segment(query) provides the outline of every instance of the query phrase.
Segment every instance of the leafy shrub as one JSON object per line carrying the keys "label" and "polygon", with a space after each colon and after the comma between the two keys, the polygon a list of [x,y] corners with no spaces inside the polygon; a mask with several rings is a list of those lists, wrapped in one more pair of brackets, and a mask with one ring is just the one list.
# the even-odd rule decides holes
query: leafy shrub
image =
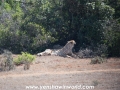
{"label": "leafy shrub", "polygon": [[107,45],[103,44],[101,44],[97,46],[98,47],[94,49],[97,49],[95,51],[95,55],[98,56],[103,57],[107,57],[108,55],[107,54],[108,50],[106,49],[108,49]]}
{"label": "leafy shrub", "polygon": [[106,59],[99,56],[96,57],[91,59],[90,65],[91,64],[100,64],[104,62],[108,62],[107,61]]}
{"label": "leafy shrub", "polygon": [[107,46],[103,44],[99,44],[95,47],[96,46],[90,46],[87,48],[81,48],[78,52],[77,54],[79,58],[88,58],[97,57],[95,56],[103,57],[104,58],[108,56],[107,53]]}
{"label": "leafy shrub", "polygon": [[99,84],[98,80],[94,80],[96,81],[92,81],[93,86],[97,86]]}
{"label": "leafy shrub", "polygon": [[77,54],[79,58],[89,58],[93,57],[93,51],[91,49],[85,48],[87,49],[80,49],[78,53]]}
{"label": "leafy shrub", "polygon": [[4,53],[3,53],[0,61],[1,71],[6,71],[13,70],[15,68],[13,60],[12,53],[10,51],[6,50],[4,50]]}
{"label": "leafy shrub", "polygon": [[15,64],[18,65],[22,64],[31,63],[33,60],[34,62],[35,56],[31,55],[31,54],[26,52],[22,52],[22,55],[19,55],[18,58],[14,59]]}

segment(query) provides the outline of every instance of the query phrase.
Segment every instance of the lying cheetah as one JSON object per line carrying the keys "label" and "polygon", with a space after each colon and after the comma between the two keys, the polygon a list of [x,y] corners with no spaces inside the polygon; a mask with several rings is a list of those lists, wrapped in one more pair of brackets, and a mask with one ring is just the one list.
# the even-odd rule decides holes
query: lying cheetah
{"label": "lying cheetah", "polygon": [[70,57],[70,56],[74,57],[77,55],[73,54],[72,50],[74,46],[76,43],[74,40],[69,40],[71,41],[68,41],[66,45],[62,48],[57,50],[47,49],[43,52],[36,54],[39,56],[53,55],[58,56],[60,56],[67,57],[65,56]]}

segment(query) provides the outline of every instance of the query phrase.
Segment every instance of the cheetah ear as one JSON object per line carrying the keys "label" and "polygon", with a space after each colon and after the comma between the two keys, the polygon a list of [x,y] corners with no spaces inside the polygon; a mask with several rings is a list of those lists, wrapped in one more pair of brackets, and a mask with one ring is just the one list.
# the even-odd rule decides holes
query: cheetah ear
{"label": "cheetah ear", "polygon": [[73,39],[73,42],[72,40],[73,44],[77,44],[76,43]]}
{"label": "cheetah ear", "polygon": [[72,40],[71,40],[66,43],[71,43],[72,45]]}
{"label": "cheetah ear", "polygon": [[72,42],[73,44],[77,44],[76,43],[73,39]]}
{"label": "cheetah ear", "polygon": [[73,40],[69,40],[71,41],[68,41],[68,43],[75,44],[77,43]]}

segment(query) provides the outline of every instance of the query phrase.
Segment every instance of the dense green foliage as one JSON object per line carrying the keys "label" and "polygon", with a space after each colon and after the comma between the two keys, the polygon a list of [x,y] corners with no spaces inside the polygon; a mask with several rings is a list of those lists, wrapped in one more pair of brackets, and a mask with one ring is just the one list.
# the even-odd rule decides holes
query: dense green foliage
{"label": "dense green foliage", "polygon": [[101,45],[106,45],[108,49],[107,54],[110,56],[120,56],[120,10],[119,12],[120,4],[120,0],[24,0],[26,1],[20,0],[19,2],[14,0],[8,0],[4,1],[0,1],[0,48],[3,49],[7,49],[12,51],[15,53],[19,53],[22,51],[27,51],[31,53],[35,53],[39,52],[52,45],[58,43],[63,45],[69,40],[73,39],[78,43],[75,47],[77,52],[80,48],[86,48],[91,47],[89,48],[93,49],[100,46]]}

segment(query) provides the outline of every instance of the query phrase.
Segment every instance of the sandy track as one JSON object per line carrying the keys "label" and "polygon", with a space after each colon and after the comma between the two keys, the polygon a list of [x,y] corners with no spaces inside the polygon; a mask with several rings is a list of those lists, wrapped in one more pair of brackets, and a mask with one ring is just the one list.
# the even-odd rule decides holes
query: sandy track
{"label": "sandy track", "polygon": [[71,74],[80,74],[85,73],[83,74],[89,73],[87,74],[92,73],[98,73],[98,72],[102,73],[107,72],[116,73],[120,73],[120,69],[108,69],[104,70],[96,70],[82,71],[69,71],[68,73],[68,71],[54,72],[46,72],[38,73],[24,74],[16,74],[6,75],[0,76],[0,78],[9,78],[12,77],[12,78],[16,77],[14,78],[19,77],[17,78],[21,77],[25,77],[34,76],[47,75],[58,75]]}

